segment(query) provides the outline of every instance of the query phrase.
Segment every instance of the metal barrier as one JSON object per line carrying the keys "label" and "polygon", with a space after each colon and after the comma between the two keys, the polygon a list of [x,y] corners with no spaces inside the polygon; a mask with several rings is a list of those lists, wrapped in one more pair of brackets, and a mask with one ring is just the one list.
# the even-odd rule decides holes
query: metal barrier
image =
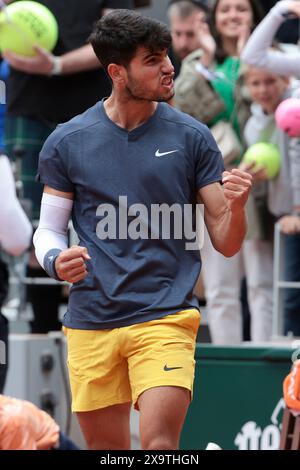
{"label": "metal barrier", "polygon": [[300,282],[289,282],[284,280],[285,264],[285,260],[284,239],[285,235],[281,232],[280,227],[278,222],[275,226],[274,239],[274,271],[273,302],[273,326],[272,330],[274,336],[279,336],[284,334],[283,327],[283,312],[284,290],[288,288],[291,289],[300,289]]}

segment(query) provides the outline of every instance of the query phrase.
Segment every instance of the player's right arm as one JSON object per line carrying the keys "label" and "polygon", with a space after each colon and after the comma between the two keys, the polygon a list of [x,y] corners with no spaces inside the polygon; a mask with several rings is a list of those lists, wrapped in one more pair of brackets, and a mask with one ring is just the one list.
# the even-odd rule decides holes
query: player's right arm
{"label": "player's right arm", "polygon": [[34,235],[33,241],[35,246],[36,256],[41,265],[50,276],[58,280],[64,280],[71,283],[78,282],[86,277],[87,271],[85,261],[90,259],[86,247],[74,246],[68,249],[68,225],[71,215],[73,204],[73,193],[59,191],[47,186],[45,186],[41,204],[40,218],[39,225]]}

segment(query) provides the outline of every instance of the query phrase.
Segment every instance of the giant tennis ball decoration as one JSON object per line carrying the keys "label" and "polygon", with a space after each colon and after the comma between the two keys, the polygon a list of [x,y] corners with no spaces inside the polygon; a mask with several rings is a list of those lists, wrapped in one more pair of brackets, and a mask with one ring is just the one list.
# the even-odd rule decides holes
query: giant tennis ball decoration
{"label": "giant tennis ball decoration", "polygon": [[257,167],[265,167],[268,178],[271,179],[275,177],[279,173],[281,164],[281,158],[280,153],[276,145],[270,143],[260,142],[250,146],[244,155],[243,160],[244,162],[249,164],[255,162]]}
{"label": "giant tennis ball decoration", "polygon": [[288,134],[291,137],[295,137],[300,136],[300,99],[294,98],[290,98],[281,102],[277,108],[275,113],[275,117],[278,127]]}
{"label": "giant tennis ball decoration", "polygon": [[49,51],[53,49],[57,41],[58,35],[58,28],[56,20],[50,10],[43,5],[33,1],[19,1],[9,5],[0,12],[0,50],[9,50],[17,54],[28,56],[34,56],[36,53],[32,46],[37,45]]}

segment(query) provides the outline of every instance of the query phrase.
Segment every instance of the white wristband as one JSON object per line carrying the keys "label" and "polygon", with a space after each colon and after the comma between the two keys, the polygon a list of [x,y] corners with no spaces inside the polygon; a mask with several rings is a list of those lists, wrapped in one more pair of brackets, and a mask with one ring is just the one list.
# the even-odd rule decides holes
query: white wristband
{"label": "white wristband", "polygon": [[53,56],[52,59],[52,68],[50,72],[50,76],[57,75],[61,75],[62,73],[62,61],[61,57],[57,56]]}

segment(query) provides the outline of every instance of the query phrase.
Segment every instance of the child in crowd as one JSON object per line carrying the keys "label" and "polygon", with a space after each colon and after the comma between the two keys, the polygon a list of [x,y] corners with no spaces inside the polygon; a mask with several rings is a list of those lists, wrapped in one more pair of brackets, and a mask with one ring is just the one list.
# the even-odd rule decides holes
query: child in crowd
{"label": "child in crowd", "polygon": [[[244,131],[244,135],[247,145],[250,146],[258,142],[268,142],[276,145],[280,151],[281,157],[281,169],[278,175],[273,179],[268,181],[268,209],[277,219],[292,212],[292,195],[290,181],[289,144],[289,138],[276,125],[274,114],[280,102],[290,96],[291,92],[289,89],[289,78],[254,67],[248,67],[245,73],[246,84],[253,102],[251,109],[251,116],[246,124]],[[264,171],[260,171],[253,176],[258,180],[268,180]]]}
{"label": "child in crowd", "polygon": [[[277,127],[274,114],[280,102],[291,95],[288,77],[280,75],[261,69],[253,67],[247,67],[245,74],[246,85],[253,101],[251,108],[251,116],[245,126],[244,135],[248,147],[258,142],[268,142],[277,146],[281,155],[281,166],[279,174],[274,179],[268,179],[264,168],[253,169],[242,163],[241,167],[252,172],[255,182],[253,190],[253,194],[256,201],[262,200],[264,191],[267,204],[265,212],[258,214],[261,223],[264,227],[263,233],[273,232],[272,219],[265,214],[271,213],[275,219],[282,220],[292,213],[293,201],[293,195],[290,182],[291,178],[289,151],[289,137]],[[272,287],[273,267],[273,256],[272,239],[261,241],[261,244],[266,245],[266,249],[259,250],[261,269],[264,274],[266,294],[270,295]],[[258,212],[261,206],[258,202],[255,207]],[[263,310],[260,315],[266,315]]]}
{"label": "child in crowd", "polygon": [[[295,261],[299,247],[299,236],[295,233],[300,230],[300,219],[293,214],[295,200],[300,200],[300,188],[291,183],[292,179],[291,163],[296,154],[299,162],[299,140],[294,139],[290,140],[287,135],[276,126],[274,112],[281,101],[291,95],[289,88],[289,79],[285,76],[276,74],[260,68],[249,67],[246,73],[248,89],[254,102],[251,109],[252,114],[245,128],[245,138],[249,146],[258,141],[267,141],[277,145],[281,154],[281,169],[279,175],[274,179],[268,181],[268,207],[271,213],[279,220],[283,233],[287,234],[285,259],[286,263],[286,280],[293,281],[297,280],[299,268]],[[294,290],[290,289],[286,291],[284,333],[291,332],[295,335],[300,335],[299,294]]]}

